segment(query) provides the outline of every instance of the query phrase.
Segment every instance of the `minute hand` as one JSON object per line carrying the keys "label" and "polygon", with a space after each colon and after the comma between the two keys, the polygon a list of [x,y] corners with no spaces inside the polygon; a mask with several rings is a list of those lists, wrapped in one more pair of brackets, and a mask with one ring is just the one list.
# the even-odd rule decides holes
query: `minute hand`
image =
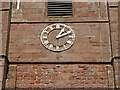
{"label": "minute hand", "polygon": [[68,32],[61,35],[56,36],[56,39],[63,37],[71,33],[71,31],[68,31]]}

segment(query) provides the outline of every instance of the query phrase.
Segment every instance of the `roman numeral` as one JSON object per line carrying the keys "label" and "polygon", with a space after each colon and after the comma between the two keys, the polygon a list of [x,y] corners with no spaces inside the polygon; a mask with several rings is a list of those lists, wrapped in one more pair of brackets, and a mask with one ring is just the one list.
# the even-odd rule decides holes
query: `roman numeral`
{"label": "roman numeral", "polygon": [[47,39],[47,36],[43,36],[44,39]]}
{"label": "roman numeral", "polygon": [[64,45],[63,46],[66,50],[66,46]]}
{"label": "roman numeral", "polygon": [[49,47],[50,48],[54,47],[53,46],[52,43]]}
{"label": "roman numeral", "polygon": [[58,23],[56,26],[56,29],[60,29],[60,25]]}
{"label": "roman numeral", "polygon": [[45,31],[43,32],[48,34],[50,32]]}
{"label": "roman numeral", "polygon": [[54,29],[52,26],[48,27],[52,30]]}
{"label": "roman numeral", "polygon": [[57,51],[59,48],[59,46],[56,46]]}
{"label": "roman numeral", "polygon": [[43,42],[47,45],[49,42],[47,41]]}
{"label": "roman numeral", "polygon": [[69,36],[69,38],[73,38],[75,36]]}
{"label": "roman numeral", "polygon": [[71,44],[71,41],[67,41],[68,44]]}

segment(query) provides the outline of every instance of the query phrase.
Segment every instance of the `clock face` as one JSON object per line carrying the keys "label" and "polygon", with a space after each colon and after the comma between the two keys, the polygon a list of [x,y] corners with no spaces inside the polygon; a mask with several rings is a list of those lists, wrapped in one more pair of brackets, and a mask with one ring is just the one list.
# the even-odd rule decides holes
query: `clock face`
{"label": "clock face", "polygon": [[41,32],[41,38],[40,36],[41,40],[41,41],[45,48],[49,50],[58,52],[66,50],[70,48],[73,44],[75,40],[75,34],[73,30],[68,26],[64,24],[52,24],[48,26]]}

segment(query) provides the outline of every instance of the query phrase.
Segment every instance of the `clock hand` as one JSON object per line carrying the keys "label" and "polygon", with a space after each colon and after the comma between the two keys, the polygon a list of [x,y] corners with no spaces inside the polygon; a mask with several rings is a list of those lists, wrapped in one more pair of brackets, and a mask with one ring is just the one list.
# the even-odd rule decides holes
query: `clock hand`
{"label": "clock hand", "polygon": [[58,35],[59,35],[63,34],[61,33],[65,31],[64,29],[64,27]]}
{"label": "clock hand", "polygon": [[67,35],[71,33],[71,31],[68,31],[68,32],[61,35],[56,36],[56,39],[60,39],[59,38]]}
{"label": "clock hand", "polygon": [[64,27],[56,37],[59,37],[65,30],[64,29]]}

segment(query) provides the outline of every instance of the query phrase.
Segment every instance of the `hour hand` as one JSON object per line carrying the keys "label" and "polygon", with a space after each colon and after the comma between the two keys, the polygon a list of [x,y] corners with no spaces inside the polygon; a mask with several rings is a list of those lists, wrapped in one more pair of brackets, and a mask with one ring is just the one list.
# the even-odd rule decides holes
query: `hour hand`
{"label": "hour hand", "polygon": [[64,31],[65,33],[64,27],[58,35],[58,36],[61,35]]}
{"label": "hour hand", "polygon": [[64,29],[64,27],[56,37],[57,38],[59,36],[65,31]]}
{"label": "hour hand", "polygon": [[68,33],[63,33],[62,35],[58,35],[57,34],[56,39],[58,39],[67,35],[71,33],[71,31],[66,32]]}

